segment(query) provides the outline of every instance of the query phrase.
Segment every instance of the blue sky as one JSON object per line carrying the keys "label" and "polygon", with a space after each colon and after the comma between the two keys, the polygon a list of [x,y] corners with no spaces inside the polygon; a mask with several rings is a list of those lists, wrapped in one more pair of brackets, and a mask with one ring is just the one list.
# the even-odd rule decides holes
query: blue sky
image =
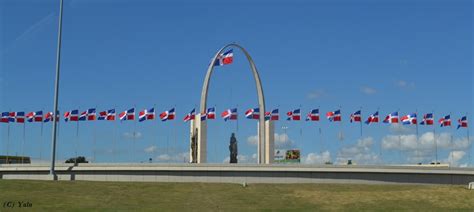
{"label": "blue sky", "polygon": [[[113,162],[144,161],[151,157],[158,162],[184,162],[188,144],[188,124],[181,121],[184,115],[199,104],[201,88],[209,60],[221,46],[233,42],[239,43],[248,50],[256,63],[263,83],[267,110],[279,107],[282,119],[285,112],[301,106],[303,113],[318,106],[322,113],[342,107],[343,124],[330,123],[324,119],[318,123],[280,121],[276,123],[277,142],[281,148],[301,148],[304,163],[341,162],[351,158],[358,163],[409,163],[434,160],[432,127],[419,127],[419,144],[416,146],[415,127],[391,127],[385,124],[364,127],[361,139],[359,125],[348,123],[349,114],[362,107],[363,118],[380,108],[381,117],[398,109],[401,114],[435,112],[435,118],[451,113],[454,120],[465,114],[473,114],[473,34],[472,1],[344,1],[244,1],[240,2],[218,1],[188,1],[64,0],[63,37],[60,102],[60,111],[97,107],[98,111],[114,108],[119,112],[135,106],[139,110],[155,106],[158,113],[176,106],[178,121],[164,123],[153,121],[144,123],[126,122],[81,122],[76,137],[76,124],[61,122],[57,158],[64,160],[77,154],[84,155],[97,162]],[[23,111],[52,110],[58,10],[58,1],[5,0],[0,2],[0,111]],[[217,67],[211,81],[208,105],[216,105],[218,114],[229,107],[239,107],[239,122],[225,122],[220,119],[209,122],[208,161],[222,164],[228,154],[229,134],[236,131],[242,162],[254,162],[256,147],[252,142],[257,129],[255,120],[245,120],[242,112],[257,105],[257,97],[253,78],[242,53],[235,50],[234,64],[222,67]],[[435,128],[440,144],[439,158],[460,165],[468,164],[470,152],[465,130]],[[44,124],[43,136],[40,136],[41,124],[27,124],[24,153],[38,159],[41,151],[43,161],[49,157],[51,124]],[[23,150],[23,125],[10,123],[9,153],[20,154]],[[1,135],[0,154],[6,154],[7,138],[7,124],[0,125]],[[396,147],[393,142],[398,142],[398,134],[403,145]],[[337,139],[342,131],[344,140]],[[455,144],[450,144],[450,132]],[[286,135],[282,126],[288,127]]]}

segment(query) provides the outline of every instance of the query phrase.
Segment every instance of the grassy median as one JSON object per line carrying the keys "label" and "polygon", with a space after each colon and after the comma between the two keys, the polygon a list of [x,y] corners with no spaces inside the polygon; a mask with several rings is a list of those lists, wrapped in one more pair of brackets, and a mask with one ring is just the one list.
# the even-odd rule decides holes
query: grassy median
{"label": "grassy median", "polygon": [[[0,180],[0,211],[8,211],[12,210],[8,202],[14,202],[13,210],[48,211],[91,211],[127,211],[131,210],[148,211],[229,211],[292,210],[303,211],[326,210],[376,210],[380,211],[391,210],[436,210],[440,211],[453,210],[474,210],[474,191],[467,190],[464,186],[412,185],[364,185],[342,184],[251,184],[246,187],[236,184],[177,183],[102,182],[68,181],[53,182],[44,181]],[[31,203],[28,208],[18,208],[18,201],[25,203]]]}

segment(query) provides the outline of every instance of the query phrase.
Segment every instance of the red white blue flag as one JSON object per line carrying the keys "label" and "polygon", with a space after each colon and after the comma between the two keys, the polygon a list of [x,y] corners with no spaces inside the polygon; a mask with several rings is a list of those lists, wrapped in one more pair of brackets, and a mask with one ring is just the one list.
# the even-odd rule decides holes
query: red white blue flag
{"label": "red white blue flag", "polygon": [[154,108],[150,108],[149,110],[145,109],[144,110],[139,112],[139,122],[142,122],[146,120],[154,120],[155,118],[155,112]]}
{"label": "red white blue flag", "polygon": [[424,115],[423,118],[422,122],[419,123],[422,125],[433,125],[434,123],[434,118],[433,113],[428,113]]}
{"label": "red white blue flag", "polygon": [[450,115],[447,115],[443,117],[444,118],[439,119],[440,127],[451,126],[451,122]]}
{"label": "red white blue flag", "polygon": [[292,120],[297,121],[301,120],[301,111],[298,107],[298,109],[296,109],[292,111],[287,112],[287,119],[288,121]]}
{"label": "red white blue flag", "polygon": [[413,114],[409,114],[402,117],[401,120],[402,124],[407,125],[417,124],[417,117],[416,113],[411,113]]}
{"label": "red white blue flag", "polygon": [[468,127],[468,123],[467,116],[464,116],[460,119],[458,119],[458,124],[457,129],[462,128],[460,127],[466,128]]}
{"label": "red white blue flag", "polygon": [[109,109],[111,110],[103,111],[99,112],[98,119],[99,120],[103,120],[114,121],[116,116],[115,109]]}
{"label": "red white blue flag", "polygon": [[207,113],[205,114],[206,116],[204,120],[207,119],[215,119],[216,115],[215,111],[215,107],[212,107],[207,109]]}
{"label": "red white blue flag", "polygon": [[195,119],[195,107],[193,110],[184,117],[184,122],[187,122]]}
{"label": "red white blue flag", "polygon": [[307,114],[306,121],[318,121],[320,120],[319,109],[313,109]]}
{"label": "red white blue flag", "polygon": [[366,124],[377,123],[379,122],[379,113],[377,110],[375,113],[371,114],[365,122]]}
{"label": "red white blue flag", "polygon": [[386,123],[399,123],[399,117],[398,112],[395,112],[388,114],[384,120],[383,122]]}
{"label": "red white blue flag", "polygon": [[327,112],[326,116],[329,121],[334,122],[340,122],[341,120],[341,114],[340,110],[336,110],[336,111]]}
{"label": "red white blue flag", "polygon": [[260,113],[259,108],[254,108],[247,110],[245,113],[245,115],[247,119],[259,119],[260,115]]}
{"label": "red white blue flag", "polygon": [[175,116],[175,108],[172,108],[172,109],[165,111],[160,114],[160,117],[161,121],[174,120]]}
{"label": "red white blue flag", "polygon": [[275,121],[279,120],[279,109],[275,109],[270,112],[268,111],[269,112],[265,112],[265,120],[270,120]]}
{"label": "red white blue flag", "polygon": [[9,117],[9,122],[25,123],[25,112],[10,112]]}
{"label": "red white blue flag", "polygon": [[231,108],[233,109],[229,109],[223,112],[222,111],[221,117],[225,120],[223,121],[232,120],[237,120],[237,108]]}
{"label": "red white blue flag", "polygon": [[135,115],[134,108],[132,108],[130,109],[120,113],[119,115],[119,119],[122,121],[127,120],[133,120],[135,119]]}
{"label": "red white blue flag", "polygon": [[350,115],[350,120],[351,124],[353,122],[361,122],[362,118],[361,117],[361,110],[359,110],[355,112]]}
{"label": "red white blue flag", "polygon": [[230,64],[233,62],[233,49],[231,49],[220,55],[219,54],[214,64],[214,66],[221,66],[225,65]]}

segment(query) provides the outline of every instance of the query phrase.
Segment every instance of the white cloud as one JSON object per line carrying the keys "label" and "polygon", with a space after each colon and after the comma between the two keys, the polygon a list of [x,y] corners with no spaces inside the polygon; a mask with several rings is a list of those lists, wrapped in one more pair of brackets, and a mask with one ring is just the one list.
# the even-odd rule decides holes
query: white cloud
{"label": "white cloud", "polygon": [[180,152],[182,153],[172,154],[166,154],[168,153],[158,155],[155,159],[159,162],[166,162],[183,163],[188,163],[189,161],[189,152]]}
{"label": "white cloud", "polygon": [[[283,133],[281,134],[275,133],[274,136],[274,140],[275,148],[278,149],[289,149],[294,147],[294,141],[289,138],[287,134]],[[249,136],[247,139],[247,143],[250,145],[257,145],[258,141],[258,136],[256,135],[252,135],[254,136]]]}
{"label": "white cloud", "polygon": [[[443,160],[444,163],[448,163],[452,166],[462,166],[459,163],[462,158],[466,155],[466,152],[464,151],[451,151],[446,159]],[[462,164],[463,167],[465,165],[463,164]]]}
{"label": "white cloud", "polygon": [[[252,154],[251,156],[247,155],[238,155],[237,158],[238,163],[257,163],[257,154]],[[230,158],[228,155],[225,159],[224,157],[223,163],[228,163],[230,162]]]}
{"label": "white cloud", "polygon": [[137,139],[142,138],[142,133],[140,132],[127,132],[123,133],[122,137],[128,139],[135,139],[133,138]]}
{"label": "white cloud", "polygon": [[398,123],[393,123],[395,124],[390,124],[389,127],[390,132],[394,133],[395,134],[404,134],[411,133],[415,130],[413,129],[408,127],[402,124]]}
{"label": "white cloud", "polygon": [[[415,134],[393,135],[389,135],[385,136],[382,140],[382,148],[389,150],[406,150],[427,149],[431,149],[435,148],[435,143],[434,136],[433,132],[426,132],[420,136],[417,144],[416,136]],[[464,150],[469,147],[469,143],[466,137],[458,138],[451,140],[451,133],[442,133],[436,135],[436,142],[438,149],[451,149]]]}
{"label": "white cloud", "polygon": [[314,99],[322,98],[323,97],[327,95],[327,94],[324,90],[320,89],[319,90],[315,90],[310,92],[310,93],[307,94],[307,98],[311,100]]}
{"label": "white cloud", "polygon": [[324,164],[331,161],[331,156],[329,151],[325,151],[320,154],[316,153],[310,153],[304,157],[302,159],[302,163],[307,164]]}
{"label": "white cloud", "polygon": [[365,94],[370,95],[374,94],[378,91],[376,89],[366,86],[364,86],[360,88],[360,91]]}
{"label": "white cloud", "polygon": [[381,161],[380,160],[379,155],[371,151],[374,144],[374,139],[371,137],[365,137],[367,138],[359,139],[356,144],[351,146],[342,148],[338,153],[336,161],[336,164],[346,164],[348,160],[352,160],[354,164],[373,164]]}
{"label": "white cloud", "polygon": [[151,146],[150,146],[144,149],[144,152],[149,153],[153,153],[157,151],[157,146],[153,145]]}
{"label": "white cloud", "polygon": [[398,80],[398,82],[397,80],[395,84],[397,84],[395,85],[403,89],[410,89],[415,87],[415,83],[414,82],[410,82],[403,80]]}

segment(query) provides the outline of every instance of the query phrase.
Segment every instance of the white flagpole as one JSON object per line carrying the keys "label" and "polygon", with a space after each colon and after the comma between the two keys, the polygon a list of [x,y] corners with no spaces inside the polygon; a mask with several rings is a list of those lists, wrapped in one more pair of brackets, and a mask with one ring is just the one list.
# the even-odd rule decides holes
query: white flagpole
{"label": "white flagpole", "polygon": [[[417,156],[419,160],[418,164],[419,163],[423,163],[421,161],[420,155],[419,140],[419,135],[418,124],[418,120],[416,123],[416,144],[417,152]],[[415,115],[418,119],[418,113],[416,108]]]}
{"label": "white flagpole", "polygon": [[22,154],[21,158],[22,157],[21,161],[23,162],[21,162],[23,165],[24,161],[24,154],[25,156],[24,151],[24,149],[26,137],[26,132],[25,127],[26,129],[26,125],[27,124],[23,123],[23,133],[22,148]]}
{"label": "white flagpole", "polygon": [[6,164],[9,164],[9,151],[10,135],[10,122],[8,122],[7,127],[7,146],[6,150],[7,148],[6,160]]}
{"label": "white flagpole", "polygon": [[453,162],[454,162],[453,159],[453,153],[454,149],[453,140],[453,132],[452,128],[453,129],[452,125],[453,125],[451,117],[451,112],[450,114],[450,118],[451,122],[450,126],[451,130],[450,137],[450,143],[451,149],[450,147],[451,151],[450,154],[451,158],[450,165],[454,165]]}
{"label": "white flagpole", "polygon": [[[43,127],[44,121],[42,116],[41,122],[41,126],[40,137],[40,145],[39,145],[40,161],[42,160],[42,148],[43,132]],[[42,109],[42,112],[44,112],[44,109]]]}
{"label": "white flagpole", "polygon": [[436,134],[436,126],[434,122],[435,122],[434,119],[435,121],[434,115],[434,111],[432,111],[433,125],[432,123],[433,127],[433,135],[435,147],[435,165],[437,165],[438,161],[438,148]]}
{"label": "white flagpole", "polygon": [[[472,152],[471,150],[472,148],[470,139],[469,134],[469,122],[466,128],[466,134],[468,142],[468,155],[469,165],[472,165],[471,156],[471,152]],[[466,122],[468,122],[468,113],[466,113]]]}
{"label": "white flagpole", "polygon": [[[116,123],[120,120],[116,120],[117,118],[117,110],[115,105],[114,108],[114,119],[113,134],[112,136],[113,148],[112,152],[113,162],[117,163],[117,159],[116,155],[117,149],[117,143],[118,137],[117,133],[118,123]],[[107,109],[107,113],[106,120],[108,115],[108,111]]]}
{"label": "white flagpole", "polygon": [[76,138],[75,153],[75,163],[77,164],[78,151],[79,141],[79,121],[80,120],[76,121]]}

